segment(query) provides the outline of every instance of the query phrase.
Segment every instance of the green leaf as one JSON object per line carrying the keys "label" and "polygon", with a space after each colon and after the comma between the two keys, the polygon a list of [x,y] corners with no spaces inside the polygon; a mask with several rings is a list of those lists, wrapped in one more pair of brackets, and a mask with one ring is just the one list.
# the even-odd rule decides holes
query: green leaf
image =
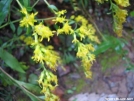
{"label": "green leaf", "polygon": [[58,11],[57,7],[54,5],[49,5],[48,7],[53,10]]}
{"label": "green leaf", "polygon": [[37,98],[39,97],[35,95],[31,92],[26,89],[33,89],[33,90],[37,89],[38,86],[32,85],[31,84],[20,81],[17,80],[13,78],[9,75],[0,67],[0,71],[4,74],[5,79],[11,80],[14,84],[15,85],[23,91],[26,95],[30,97],[31,101],[43,101],[39,98]]}
{"label": "green leaf", "polygon": [[97,55],[104,52],[109,49],[112,45],[110,42],[106,41],[102,43],[100,44],[102,45],[99,45],[94,53],[96,55]]}
{"label": "green leaf", "polygon": [[27,11],[31,12],[33,8],[28,6],[26,7]]}
{"label": "green leaf", "polygon": [[25,7],[28,7],[30,3],[30,0],[23,0],[23,3]]}
{"label": "green leaf", "polygon": [[67,90],[68,95],[69,94],[73,94],[74,92],[75,91],[68,89],[70,90]]}
{"label": "green leaf", "polygon": [[0,48],[0,57],[8,66],[14,70],[15,70],[21,73],[25,73],[26,72],[22,69],[23,67],[22,68],[23,64],[22,66],[15,57],[11,54],[2,48]]}
{"label": "green leaf", "polygon": [[134,17],[134,11],[131,11],[130,14],[131,17]]}
{"label": "green leaf", "polygon": [[33,84],[37,84],[38,76],[32,73],[32,74],[29,75],[29,77],[28,81]]}
{"label": "green leaf", "polygon": [[10,23],[10,28],[11,28],[14,33],[16,29],[14,24],[12,23]]}
{"label": "green leaf", "polygon": [[4,21],[4,20],[9,12],[10,8],[9,8],[12,1],[13,0],[0,0],[0,26]]}
{"label": "green leaf", "polygon": [[39,94],[41,90],[40,87],[34,84],[32,84],[20,81],[17,80],[16,82],[20,85],[26,88],[26,89],[35,93],[38,93]]}
{"label": "green leaf", "polygon": [[22,32],[23,28],[22,27],[18,27],[17,30],[17,35],[20,35]]}
{"label": "green leaf", "polygon": [[104,41],[97,47],[95,52],[93,53],[96,55],[97,55],[106,51],[111,48],[116,50],[119,49],[118,51],[121,51],[124,46],[125,43],[120,39],[112,36],[105,36],[106,39],[108,39]]}

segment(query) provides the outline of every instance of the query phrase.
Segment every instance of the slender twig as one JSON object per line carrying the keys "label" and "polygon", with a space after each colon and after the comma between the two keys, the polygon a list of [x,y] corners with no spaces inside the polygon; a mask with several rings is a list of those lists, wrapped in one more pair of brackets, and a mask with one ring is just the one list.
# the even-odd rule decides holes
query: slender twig
{"label": "slender twig", "polygon": [[25,91],[23,92],[26,92],[29,96],[29,94],[35,97],[36,98],[40,101],[42,100],[40,100],[39,99],[39,98],[32,93],[30,92],[21,85],[19,84],[17,80],[16,80],[3,70],[1,66],[0,68],[0,71],[4,74],[14,82],[23,90]]}
{"label": "slender twig", "polygon": [[0,25],[0,29],[10,24],[11,23],[15,23],[20,21],[22,19],[20,19],[10,22],[8,22],[5,24],[1,26]]}
{"label": "slender twig", "polygon": [[34,6],[40,1],[38,0],[33,4],[32,8],[34,8]]}
{"label": "slender twig", "polygon": [[20,0],[16,0],[21,9],[23,8],[22,4],[18,1]]}
{"label": "slender twig", "polygon": [[54,9],[50,8],[50,4],[46,1],[48,0],[44,0],[44,1],[47,5],[52,11],[54,13],[55,13]]}
{"label": "slender twig", "polygon": [[51,17],[49,18],[37,19],[38,21],[42,20],[46,21],[47,20],[51,20],[57,18],[55,17]]}

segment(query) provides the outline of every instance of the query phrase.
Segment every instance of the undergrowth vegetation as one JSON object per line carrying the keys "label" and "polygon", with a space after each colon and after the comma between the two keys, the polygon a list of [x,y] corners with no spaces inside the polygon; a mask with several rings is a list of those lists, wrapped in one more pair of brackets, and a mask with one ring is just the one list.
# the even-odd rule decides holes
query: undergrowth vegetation
{"label": "undergrowth vegetation", "polygon": [[[129,0],[95,0],[97,1],[89,0],[64,0],[60,3],[68,4],[71,5],[73,14],[69,12],[67,8],[60,9],[55,5],[51,4],[50,0],[44,0],[43,5],[52,13],[52,17],[46,16],[43,18],[39,17],[40,12],[36,8],[39,4],[40,0],[1,0],[0,3],[0,34],[1,39],[0,42],[0,64],[1,62],[0,71],[0,84],[6,87],[12,85],[16,87],[15,90],[21,89],[32,101],[39,101],[43,100],[48,101],[59,101],[59,97],[52,93],[58,85],[58,79],[56,73],[57,67],[60,65],[62,69],[66,64],[73,63],[76,61],[80,61],[82,69],[85,75],[85,77],[91,79],[92,75],[91,67],[96,60],[95,56],[103,55],[106,51],[109,52],[114,52],[118,55],[114,56],[110,54],[103,57],[101,63],[103,68],[101,69],[105,72],[108,67],[109,69],[108,65],[112,65],[112,63],[119,59],[123,57],[127,61],[129,60],[125,57],[127,53],[123,49],[127,41],[121,37],[123,37],[123,25],[125,21],[126,23],[126,18],[129,14],[126,7],[130,6]],[[91,3],[95,4],[98,6],[104,5],[106,3],[108,11],[105,13],[112,18],[112,28],[115,34],[103,34],[99,28],[92,14],[93,10]],[[37,73],[33,73],[29,71],[32,66]],[[9,101],[9,99],[2,94],[4,101]],[[134,16],[133,11],[131,11],[131,16]],[[111,58],[109,61],[105,61],[110,57]],[[30,76],[27,77],[28,72]],[[22,97],[21,99],[16,101],[21,101]],[[12,100],[17,98],[12,98]],[[12,92],[13,94],[16,92]]]}

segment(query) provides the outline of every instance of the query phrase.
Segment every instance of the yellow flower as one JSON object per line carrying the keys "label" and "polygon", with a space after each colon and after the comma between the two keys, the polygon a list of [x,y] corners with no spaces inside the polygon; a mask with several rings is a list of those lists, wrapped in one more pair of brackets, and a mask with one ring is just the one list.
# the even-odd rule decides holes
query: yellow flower
{"label": "yellow flower", "polygon": [[33,38],[31,36],[27,36],[27,37],[23,35],[21,35],[20,38],[20,40],[25,41],[23,42],[27,44],[25,45],[32,45],[34,42]]}
{"label": "yellow flower", "polygon": [[41,41],[45,38],[47,38],[49,42],[51,36],[53,36],[53,34],[51,30],[50,31],[49,27],[45,26],[41,23],[38,25],[36,25],[34,31],[35,29],[35,33],[37,33],[40,37],[41,35]]}
{"label": "yellow flower", "polygon": [[43,63],[44,61],[44,54],[42,53],[40,45],[37,44],[35,47],[34,54],[32,57],[33,60],[37,62]]}
{"label": "yellow flower", "polygon": [[63,15],[68,11],[64,10],[62,10],[55,13],[57,14],[55,15],[59,16]]}
{"label": "yellow flower", "polygon": [[114,14],[115,12],[114,17],[114,29],[115,33],[119,36],[117,37],[121,37],[122,35],[123,26],[122,25],[126,20],[126,16],[128,15],[127,12],[127,10],[123,10],[118,7],[115,7],[114,10]]}
{"label": "yellow flower", "polygon": [[72,34],[73,32],[73,31],[71,27],[67,21],[63,26],[63,28],[62,28],[65,33],[68,34]]}
{"label": "yellow flower", "polygon": [[51,69],[55,71],[56,69],[56,67],[60,61],[60,58],[58,53],[52,50],[52,46],[50,47],[46,47],[43,45],[39,43],[36,43],[35,46],[34,55],[32,57],[33,60],[37,62],[44,63]]}
{"label": "yellow flower", "polygon": [[126,7],[130,5],[129,0],[114,0],[117,4],[121,6]]}
{"label": "yellow flower", "polygon": [[56,17],[56,19],[52,21],[56,21],[54,22],[56,23],[60,22],[58,23],[64,23],[66,21],[65,17]]}
{"label": "yellow flower", "polygon": [[37,13],[32,14],[34,13],[30,14],[31,15],[27,14],[20,22],[20,26],[22,27],[25,27],[34,26],[34,22],[36,22],[38,21],[34,19],[35,15],[37,15]]}
{"label": "yellow flower", "polygon": [[81,22],[83,26],[84,25],[87,25],[88,24],[88,20],[87,20],[82,16],[80,15],[76,17],[75,20],[77,22]]}
{"label": "yellow flower", "polygon": [[63,34],[61,33],[70,34],[74,33],[73,29],[71,27],[67,21],[65,24],[64,23],[62,28],[57,30],[58,34]]}
{"label": "yellow flower", "polygon": [[39,79],[41,81],[38,81],[42,89],[42,91],[41,92],[45,94],[45,100],[48,101],[58,101],[59,99],[56,95],[52,94],[52,91],[56,88],[58,80],[57,82],[57,76],[53,74],[53,73],[49,71],[44,69],[45,70],[41,72],[41,75]]}
{"label": "yellow flower", "polygon": [[75,19],[75,16],[73,15],[69,18],[71,19]]}
{"label": "yellow flower", "polygon": [[87,78],[91,79],[92,77],[92,72],[90,71],[86,71],[84,72],[86,76],[86,78]]}
{"label": "yellow flower", "polygon": [[19,40],[24,40],[25,38],[24,34],[23,36],[22,34],[19,38],[21,39]]}
{"label": "yellow flower", "polygon": [[30,44],[34,43],[34,41],[32,37],[30,36],[29,36],[25,38],[24,41],[26,44],[27,45],[32,45]]}
{"label": "yellow flower", "polygon": [[27,8],[22,8],[20,12],[23,14],[27,15],[28,13],[26,9]]}

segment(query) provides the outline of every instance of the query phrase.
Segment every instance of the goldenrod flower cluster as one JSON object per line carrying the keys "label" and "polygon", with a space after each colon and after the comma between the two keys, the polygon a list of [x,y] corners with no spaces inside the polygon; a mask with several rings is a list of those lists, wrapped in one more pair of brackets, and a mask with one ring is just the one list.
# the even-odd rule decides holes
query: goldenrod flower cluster
{"label": "goldenrod flower cluster", "polygon": [[43,44],[39,43],[35,43],[34,46],[35,47],[34,54],[32,57],[33,60],[37,62],[42,63],[42,64],[45,63],[51,70],[56,71],[56,68],[58,64],[56,63],[60,62],[59,54],[57,52],[53,51],[53,47],[51,46],[44,46]]}
{"label": "goldenrod flower cluster", "polygon": [[64,26],[62,28],[58,28],[57,33],[58,34],[73,34],[74,32],[74,30],[73,30],[71,25],[69,24],[68,19],[65,19],[67,18],[63,15],[66,13],[66,10],[63,10],[55,13],[57,17],[56,18],[54,21],[56,22],[54,23],[60,23]]}
{"label": "goldenrod flower cluster", "polygon": [[[114,27],[114,30],[118,37],[121,37],[122,35],[123,25],[122,25],[126,20],[126,16],[128,15],[127,10],[122,9],[122,7],[126,7],[130,5],[129,0],[114,0],[115,3],[112,2],[112,0],[110,0],[111,6],[111,8],[113,12]],[[109,1],[107,0],[96,0],[97,2],[102,3],[105,1]]]}
{"label": "goldenrod flower cluster", "polygon": [[55,88],[55,86],[56,88],[58,84],[56,83],[58,83],[57,78],[58,77],[49,71],[48,70],[44,70],[41,74],[39,78],[38,82],[42,89],[42,91],[41,92],[45,94],[45,101],[59,101],[59,99],[56,95],[52,94],[52,93]]}
{"label": "goldenrod flower cluster", "polygon": [[[33,23],[38,21],[34,18],[37,13],[33,14],[29,14],[25,8],[24,8],[20,11],[25,15],[24,17],[20,22],[20,26],[25,27],[32,27],[33,31],[34,40],[32,37],[25,37],[24,35],[20,36],[20,39],[24,41],[27,45],[31,45],[34,49],[33,55],[32,58],[34,61],[42,64],[44,68],[44,71],[42,71],[40,77],[38,81],[41,87],[42,87],[42,91],[41,92],[45,94],[45,100],[48,101],[58,101],[58,97],[56,95],[52,94],[52,92],[55,88],[57,85],[57,77],[49,71],[47,70],[46,69],[44,65],[45,65],[51,69],[51,70],[56,71],[56,68],[59,62],[60,62],[60,58],[58,53],[54,51],[52,46],[44,46],[42,43],[42,42],[44,38],[48,39],[49,42],[50,38],[51,36],[52,38],[53,34],[49,27],[46,26],[41,23],[40,23],[36,25]],[[58,14],[59,16],[63,14],[65,12],[59,12]],[[68,27],[67,24],[66,27]],[[65,32],[67,32],[66,30]]]}
{"label": "goldenrod flower cluster", "polygon": [[114,0],[116,3],[117,4],[123,7],[126,7],[130,5],[129,0]]}
{"label": "goldenrod flower cluster", "polygon": [[111,3],[113,4],[111,4],[112,6],[113,15],[114,19],[114,30],[116,34],[120,37],[122,36],[123,24],[126,20],[127,14],[128,16],[127,10],[125,10],[119,7],[120,6],[125,7],[129,6],[129,0],[114,0],[116,4]]}
{"label": "goldenrod flower cluster", "polygon": [[79,35],[81,41],[82,40],[84,39],[87,38],[92,41],[97,43],[101,43],[100,42],[96,35],[95,36],[95,31],[94,27],[90,24],[88,22],[84,17],[79,15],[80,16],[75,17],[75,19],[74,19],[77,23],[81,25],[78,29],[77,27],[76,33]]}
{"label": "goldenrod flower cluster", "polygon": [[41,42],[44,38],[48,38],[48,42],[49,41],[51,36],[53,36],[53,34],[51,30],[50,31],[49,27],[45,26],[41,23],[40,24],[35,26],[35,33],[37,33],[41,38]]}
{"label": "goldenrod flower cluster", "polygon": [[30,45],[34,43],[34,41],[32,37],[31,36],[27,36],[27,37],[23,35],[20,36],[20,40],[22,40],[26,45]]}
{"label": "goldenrod flower cluster", "polygon": [[20,25],[21,27],[25,27],[34,26],[34,22],[36,22],[38,21],[34,19],[35,15],[37,15],[37,13],[28,14],[26,10],[26,8],[24,8],[20,11],[23,12],[21,13],[25,15],[21,21],[20,20]]}
{"label": "goldenrod flower cluster", "polygon": [[126,21],[127,11],[127,10],[120,9],[119,7],[116,7],[114,11],[115,12],[114,17],[114,30],[119,37],[123,36],[122,35],[123,25],[122,24]]}
{"label": "goldenrod flower cluster", "polygon": [[[72,17],[75,19],[70,19],[72,20],[77,24],[77,28],[74,30],[70,24],[70,20],[65,17],[64,15],[66,12],[66,10],[62,10],[62,11],[55,12],[56,16],[57,16],[55,20],[54,18],[55,24],[59,23],[63,26],[57,29],[57,34],[71,34],[73,37],[72,43],[78,45],[76,45],[78,50],[77,51],[76,56],[81,59],[82,66],[85,68],[83,69],[87,78],[91,78],[92,77],[92,73],[90,69],[93,63],[94,60],[95,62],[95,56],[93,53],[95,49],[93,44],[92,43],[92,42],[101,43],[95,34],[95,30],[94,27],[90,24],[89,24],[87,20],[82,16]],[[42,42],[44,38],[50,40],[50,37],[54,36],[50,28],[46,26],[41,23],[37,24],[34,24],[34,22],[37,22],[34,18],[37,13],[33,14],[34,13],[30,14],[25,10],[27,9],[22,9],[21,12],[25,15],[21,22],[20,20],[20,25],[24,27],[28,27],[31,26],[33,30],[34,42],[33,41],[27,42],[27,44],[31,44],[32,47],[33,45],[34,50],[32,58],[35,61],[42,64],[43,66],[46,65],[52,70],[55,71],[58,63],[61,61],[57,52],[53,51],[53,47],[51,46],[44,46],[42,43]],[[38,81],[40,86],[42,87],[42,91],[41,92],[45,94],[45,100],[48,101],[58,101],[58,97],[52,94],[51,92],[54,90],[57,85],[57,77],[52,73],[44,68],[44,70],[42,71]],[[81,41],[83,41],[83,39],[87,39],[91,42],[85,44]],[[22,35],[21,39],[24,39]]]}
{"label": "goldenrod flower cluster", "polygon": [[[95,55],[92,53],[96,50],[95,49],[92,43],[93,42],[100,43],[100,42],[96,35],[95,36],[95,31],[94,27],[90,24],[88,22],[84,17],[79,15],[80,16],[75,17],[75,18],[73,17],[76,22],[79,26],[74,33],[74,38],[72,42],[73,42],[73,43],[78,45],[78,50],[76,54],[77,57],[81,59],[81,62],[84,69],[85,74],[87,78],[91,78],[92,77],[92,73],[90,69],[93,63],[94,60],[95,62]],[[82,43],[83,39],[86,39],[87,37],[89,41],[90,39],[90,43],[86,44]]]}
{"label": "goldenrod flower cluster", "polygon": [[95,50],[95,49],[93,45],[91,43],[89,44],[84,44],[80,42],[78,42],[78,51],[76,55],[78,56],[76,57],[79,57],[82,61],[81,62],[84,69],[84,71],[86,75],[87,78],[91,78],[92,76],[92,74],[91,69],[90,71],[93,61],[95,61],[95,55],[91,53]]}

